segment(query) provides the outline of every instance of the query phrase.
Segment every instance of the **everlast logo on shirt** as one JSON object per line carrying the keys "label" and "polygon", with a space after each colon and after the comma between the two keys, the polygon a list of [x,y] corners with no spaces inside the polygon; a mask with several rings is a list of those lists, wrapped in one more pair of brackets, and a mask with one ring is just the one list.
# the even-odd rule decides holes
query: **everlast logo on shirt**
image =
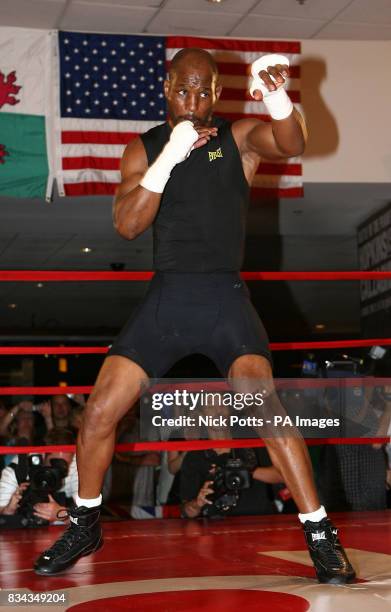
{"label": "everlast logo on shirt", "polygon": [[217,159],[218,158],[222,158],[223,156],[223,154],[220,146],[216,151],[210,151],[208,152],[209,158],[209,162],[211,162]]}

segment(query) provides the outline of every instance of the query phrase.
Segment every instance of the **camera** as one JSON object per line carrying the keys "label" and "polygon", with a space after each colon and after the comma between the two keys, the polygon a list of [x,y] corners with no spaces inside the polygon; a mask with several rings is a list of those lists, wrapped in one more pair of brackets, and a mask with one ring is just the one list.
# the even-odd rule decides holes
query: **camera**
{"label": "camera", "polygon": [[226,512],[237,506],[241,490],[250,488],[251,484],[251,474],[240,458],[228,459],[224,466],[217,466],[213,475],[213,485],[214,493],[208,496],[212,504],[204,507],[203,512],[205,516]]}
{"label": "camera", "polygon": [[67,461],[57,458],[50,459],[50,466],[43,465],[43,459],[42,455],[32,455],[28,457],[28,472],[27,474],[30,485],[24,492],[16,514],[20,519],[22,526],[27,527],[39,527],[48,525],[49,522],[34,515],[34,505],[41,502],[49,502],[48,495],[56,492],[61,488],[63,479],[67,476],[68,468]]}

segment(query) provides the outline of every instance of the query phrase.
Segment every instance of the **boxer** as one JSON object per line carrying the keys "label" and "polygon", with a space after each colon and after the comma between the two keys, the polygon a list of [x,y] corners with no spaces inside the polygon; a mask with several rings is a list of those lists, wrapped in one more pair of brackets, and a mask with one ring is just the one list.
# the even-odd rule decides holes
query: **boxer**
{"label": "boxer", "polygon": [[[99,519],[102,481],[113,454],[116,424],[137,400],[141,384],[164,375],[176,361],[192,353],[203,353],[215,362],[223,377],[228,378],[235,389],[242,380],[253,386],[261,385],[269,413],[283,410],[273,387],[271,359],[267,334],[250,300],[248,289],[240,278],[250,186],[261,159],[272,160],[300,155],[304,151],[306,137],[304,121],[284,90],[289,71],[288,60],[280,55],[263,56],[253,64],[250,91],[256,101],[263,100],[272,120],[268,123],[251,117],[230,123],[212,114],[222,90],[216,65],[209,52],[196,48],[180,50],[173,59],[164,87],[169,120],[135,139],[126,147],[121,163],[121,181],[113,205],[114,227],[123,238],[132,240],[153,225],[153,250],[155,274],[144,300],[121,331],[104,362],[87,405],[77,444],[79,491],[67,531],[35,562],[35,572],[44,575],[54,575],[72,565],[81,557],[98,549],[103,541]],[[296,503],[318,579],[322,582],[347,583],[355,575],[338,538],[337,532],[320,503],[314,483],[308,450],[301,436],[297,433],[290,436],[269,436],[265,441],[271,459],[282,475]]]}

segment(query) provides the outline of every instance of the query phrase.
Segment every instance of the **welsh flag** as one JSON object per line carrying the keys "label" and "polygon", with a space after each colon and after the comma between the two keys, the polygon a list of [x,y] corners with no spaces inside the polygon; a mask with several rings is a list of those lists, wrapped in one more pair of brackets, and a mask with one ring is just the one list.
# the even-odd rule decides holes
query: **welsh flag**
{"label": "welsh flag", "polygon": [[33,30],[21,28],[0,28],[0,194],[18,197],[34,197],[43,198],[50,195],[52,183],[49,170],[46,122],[49,116],[49,102],[51,93],[49,89],[51,36],[50,31]]}

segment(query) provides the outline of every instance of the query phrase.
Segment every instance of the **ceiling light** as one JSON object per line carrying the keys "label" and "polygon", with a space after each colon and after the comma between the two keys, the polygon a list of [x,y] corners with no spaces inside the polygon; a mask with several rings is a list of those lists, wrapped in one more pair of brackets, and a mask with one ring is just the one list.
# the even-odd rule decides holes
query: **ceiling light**
{"label": "ceiling light", "polygon": [[80,250],[84,253],[88,253],[92,252],[92,249],[88,247],[84,247]]}
{"label": "ceiling light", "polygon": [[39,282],[39,284],[38,282],[36,286],[39,288],[42,288],[44,286],[43,283]]}
{"label": "ceiling light", "polygon": [[325,325],[323,324],[316,324],[315,327],[316,329],[321,330],[325,328]]}
{"label": "ceiling light", "polygon": [[11,303],[7,305],[9,306],[8,307],[11,309],[16,309],[17,305],[16,303]]}
{"label": "ceiling light", "polygon": [[205,0],[210,3],[217,4],[221,3],[225,0]]}

